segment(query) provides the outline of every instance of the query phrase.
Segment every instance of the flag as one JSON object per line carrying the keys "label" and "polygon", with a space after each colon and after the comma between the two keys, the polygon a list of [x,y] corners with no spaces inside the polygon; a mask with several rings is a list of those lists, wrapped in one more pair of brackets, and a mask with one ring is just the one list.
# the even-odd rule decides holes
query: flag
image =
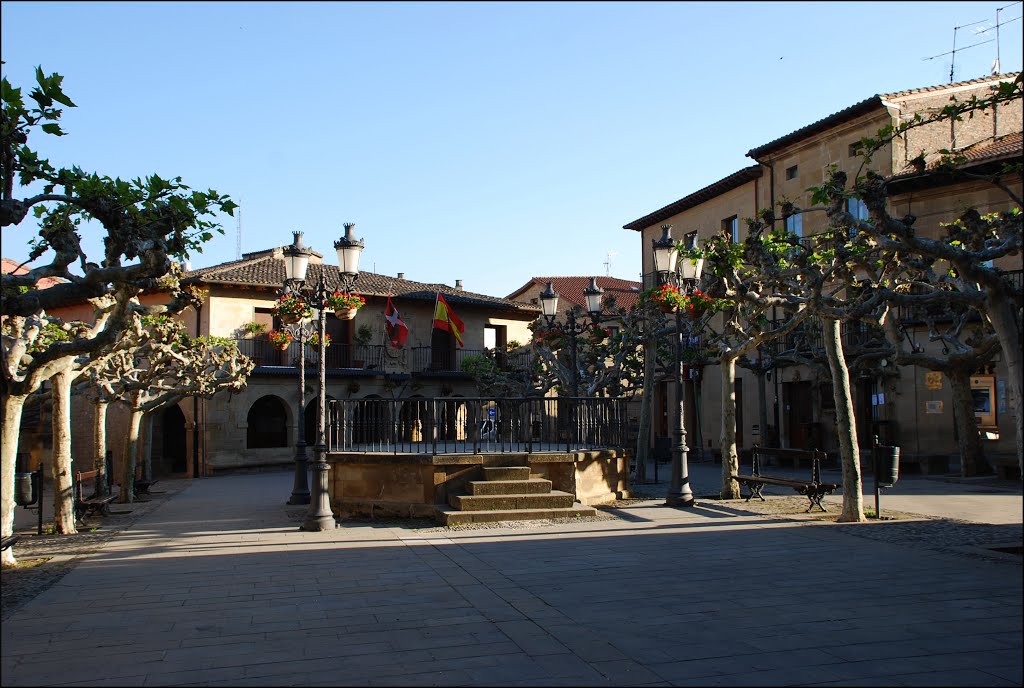
{"label": "flag", "polygon": [[408,334],[408,327],[400,317],[398,312],[393,303],[389,294],[385,310],[386,328],[387,335],[393,348],[403,348]]}
{"label": "flag", "polygon": [[433,324],[434,328],[441,329],[449,332],[455,337],[458,347],[463,347],[462,334],[465,330],[465,326],[461,320],[456,316],[447,303],[442,295],[438,293]]}

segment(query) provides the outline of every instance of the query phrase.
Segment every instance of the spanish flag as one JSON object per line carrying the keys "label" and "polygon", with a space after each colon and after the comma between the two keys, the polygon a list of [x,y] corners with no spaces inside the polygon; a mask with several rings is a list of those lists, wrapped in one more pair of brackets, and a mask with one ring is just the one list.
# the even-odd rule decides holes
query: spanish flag
{"label": "spanish flag", "polygon": [[458,347],[463,348],[462,334],[465,330],[465,325],[451,309],[442,295],[438,292],[433,323],[434,328],[441,329],[449,332],[455,337]]}

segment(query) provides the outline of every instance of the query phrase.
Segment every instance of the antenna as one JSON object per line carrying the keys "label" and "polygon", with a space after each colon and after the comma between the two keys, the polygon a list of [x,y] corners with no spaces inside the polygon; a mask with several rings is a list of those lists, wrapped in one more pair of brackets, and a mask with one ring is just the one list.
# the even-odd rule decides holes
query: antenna
{"label": "antenna", "polygon": [[609,250],[606,254],[606,260],[604,264],[606,268],[606,276],[610,276],[611,258],[619,253],[613,250]]}
{"label": "antenna", "polygon": [[242,213],[241,204],[242,200],[240,197],[239,203],[236,227],[236,260],[241,260],[242,256],[242,236],[241,217]]}

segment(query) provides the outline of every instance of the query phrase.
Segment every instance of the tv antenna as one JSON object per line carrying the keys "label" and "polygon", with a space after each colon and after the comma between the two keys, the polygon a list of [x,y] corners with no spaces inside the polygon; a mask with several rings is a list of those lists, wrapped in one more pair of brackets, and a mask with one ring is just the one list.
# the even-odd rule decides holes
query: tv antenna
{"label": "tv antenna", "polygon": [[613,250],[609,250],[606,254],[606,260],[604,264],[606,268],[606,276],[610,276],[611,258],[619,253]]}
{"label": "tv antenna", "polygon": [[241,218],[242,212],[241,205],[242,199],[239,197],[239,205],[237,209],[236,236],[236,260],[241,260],[242,256],[242,235]]}

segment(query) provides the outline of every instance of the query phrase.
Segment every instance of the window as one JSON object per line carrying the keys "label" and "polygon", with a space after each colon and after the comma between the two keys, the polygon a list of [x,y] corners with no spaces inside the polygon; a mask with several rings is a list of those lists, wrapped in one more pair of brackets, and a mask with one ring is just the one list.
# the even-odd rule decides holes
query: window
{"label": "window", "polygon": [[735,215],[722,221],[722,228],[724,233],[728,234],[731,238],[732,243],[740,243],[739,234],[738,216]]}
{"label": "window", "polygon": [[848,149],[848,157],[856,157],[859,153],[861,149],[861,144],[860,141],[849,144]]}
{"label": "window", "polygon": [[789,215],[785,220],[785,229],[798,237],[802,237],[802,214]]}
{"label": "window", "polygon": [[[862,221],[868,220],[868,211],[866,205],[863,200],[855,198],[849,198],[847,201],[847,211],[853,216],[855,220]],[[849,232],[850,238],[854,237],[858,231],[856,226],[851,226]]]}
{"label": "window", "polygon": [[785,175],[786,180],[792,180],[797,178],[798,174],[798,165],[793,165],[793,166],[786,168]]}
{"label": "window", "polygon": [[868,220],[868,211],[866,205],[863,200],[855,198],[849,198],[847,201],[847,211],[859,220]]}

